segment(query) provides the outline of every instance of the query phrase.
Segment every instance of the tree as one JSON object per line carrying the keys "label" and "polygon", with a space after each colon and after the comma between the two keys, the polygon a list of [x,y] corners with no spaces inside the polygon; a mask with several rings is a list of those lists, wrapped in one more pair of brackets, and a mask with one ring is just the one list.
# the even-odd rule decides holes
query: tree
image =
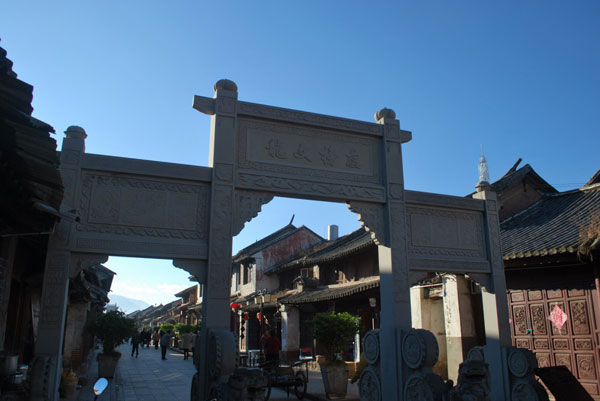
{"label": "tree", "polygon": [[103,354],[120,354],[114,349],[136,334],[136,324],[134,319],[128,318],[123,312],[116,310],[111,310],[97,316],[95,320],[88,325],[88,331],[101,341],[103,347]]}
{"label": "tree", "polygon": [[338,313],[332,312],[330,313],[318,313],[310,322],[314,328],[314,334],[317,341],[326,351],[326,359],[327,363],[334,363],[338,360],[337,356],[344,348],[348,341],[352,340],[358,331],[359,327],[360,318],[353,316],[346,312]]}
{"label": "tree", "polygon": [[174,330],[174,325],[170,323],[163,323],[160,327],[160,331],[162,331],[165,333],[169,332]]}

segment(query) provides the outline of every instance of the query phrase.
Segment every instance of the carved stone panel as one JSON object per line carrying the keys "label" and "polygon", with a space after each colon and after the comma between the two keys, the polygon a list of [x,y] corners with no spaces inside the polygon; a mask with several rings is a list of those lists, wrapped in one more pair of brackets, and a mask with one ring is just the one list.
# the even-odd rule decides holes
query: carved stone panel
{"label": "carved stone panel", "polygon": [[389,243],[387,238],[388,236],[385,223],[385,209],[384,205],[362,202],[355,202],[350,203],[347,205],[350,210],[358,215],[357,217],[363,227],[365,227],[366,231],[371,233],[372,238],[375,239],[378,245],[386,245]]}
{"label": "carved stone panel", "polygon": [[213,190],[215,206],[216,211],[213,215],[211,238],[213,244],[210,248],[210,261],[211,265],[208,271],[208,282],[210,287],[220,294],[225,290],[229,291],[231,283],[231,256],[231,233],[230,229],[231,225],[233,202],[232,198],[233,192],[232,188],[222,185],[217,185]]}
{"label": "carved stone panel", "polygon": [[44,277],[42,299],[42,309],[40,319],[40,328],[47,329],[59,329],[63,323],[64,303],[63,294],[65,294],[68,277],[69,261],[69,255],[64,252],[48,254]]}
{"label": "carved stone panel", "polygon": [[238,122],[238,187],[268,190],[272,192],[291,193],[298,195],[334,197],[343,200],[362,199],[383,202],[384,196],[381,158],[382,138],[360,135],[353,133],[307,127],[308,126],[240,118]]}
{"label": "carved stone panel", "polygon": [[241,190],[235,191],[235,206],[232,235],[235,236],[242,230],[246,222],[248,222],[253,218],[257,216],[263,205],[269,202],[273,199],[273,195],[266,193]]}
{"label": "carved stone panel", "polygon": [[338,201],[363,200],[381,203],[385,201],[385,192],[382,186],[368,185],[360,185],[346,184],[335,182],[312,181],[304,179],[293,179],[263,175],[245,174],[242,173],[238,175],[237,188],[241,188],[269,192],[276,194],[309,197],[316,200],[329,200]]}
{"label": "carved stone panel", "polygon": [[486,248],[484,243],[483,220],[481,214],[459,210],[445,210],[437,208],[407,206],[407,227],[409,250],[409,255],[432,257],[442,257],[467,259],[486,260]]}
{"label": "carved stone panel", "polygon": [[89,171],[83,173],[79,210],[81,221],[76,225],[77,237],[75,243],[76,249],[101,253],[108,251],[118,254],[152,255],[156,252],[162,252],[168,255],[190,256],[201,257],[199,253],[203,248],[202,243],[206,243],[208,236],[208,197],[210,184],[206,183],[166,179],[153,177],[143,177],[121,174],[98,173]]}

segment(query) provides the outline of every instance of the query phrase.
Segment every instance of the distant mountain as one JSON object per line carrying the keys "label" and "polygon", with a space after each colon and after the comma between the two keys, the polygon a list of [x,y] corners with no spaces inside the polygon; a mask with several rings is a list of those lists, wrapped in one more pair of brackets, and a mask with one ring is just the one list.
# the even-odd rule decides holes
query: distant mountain
{"label": "distant mountain", "polygon": [[142,310],[146,308],[151,305],[141,300],[134,299],[119,295],[110,293],[108,296],[111,301],[107,307],[109,310],[110,306],[117,305],[118,309],[128,314],[137,310]]}

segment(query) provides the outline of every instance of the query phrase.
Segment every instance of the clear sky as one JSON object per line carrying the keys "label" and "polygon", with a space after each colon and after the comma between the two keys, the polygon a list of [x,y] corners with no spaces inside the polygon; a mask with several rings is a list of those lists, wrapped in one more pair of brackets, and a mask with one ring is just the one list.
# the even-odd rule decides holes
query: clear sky
{"label": "clear sky", "polygon": [[[213,83],[225,77],[237,83],[241,100],[371,121],[375,112],[382,107],[394,109],[403,129],[413,131],[413,140],[404,145],[404,170],[407,189],[461,195],[471,192],[477,180],[477,167],[481,144],[489,163],[491,180],[499,179],[520,157],[560,191],[580,186],[600,168],[600,2],[595,0],[465,1],[252,1],[101,1],[0,1],[0,45],[6,50],[20,79],[34,85],[34,116],[54,126],[59,144],[68,125],[80,125],[87,131],[86,152],[207,166],[209,139],[209,118],[192,109],[192,95],[212,96]],[[304,224],[324,236],[327,224],[339,223],[341,235],[359,227],[344,205],[326,205],[276,199],[235,239],[235,251],[285,225],[295,213],[295,224]],[[121,258],[111,258],[107,266],[117,271],[114,292],[135,298],[144,288],[157,289],[159,285],[188,286],[186,272],[173,268],[155,267]],[[152,303],[170,300],[156,296],[137,297]]]}

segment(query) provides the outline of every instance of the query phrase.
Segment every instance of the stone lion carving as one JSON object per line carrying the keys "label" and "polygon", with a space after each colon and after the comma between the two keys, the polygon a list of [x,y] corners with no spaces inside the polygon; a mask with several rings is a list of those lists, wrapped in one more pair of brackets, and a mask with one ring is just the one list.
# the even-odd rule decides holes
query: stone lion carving
{"label": "stone lion carving", "polygon": [[448,401],[490,401],[490,384],[489,379],[488,364],[481,360],[468,360],[460,364],[459,369],[459,374],[457,386],[450,390],[448,394]]}

